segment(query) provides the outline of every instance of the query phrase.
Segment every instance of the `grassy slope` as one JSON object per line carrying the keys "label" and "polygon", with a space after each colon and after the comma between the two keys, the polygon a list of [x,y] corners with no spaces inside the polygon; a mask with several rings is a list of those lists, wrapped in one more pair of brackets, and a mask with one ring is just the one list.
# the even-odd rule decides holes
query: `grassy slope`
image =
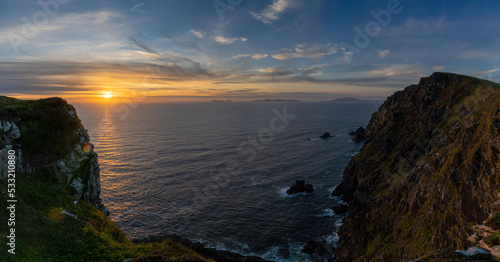
{"label": "grassy slope", "polygon": [[[137,245],[128,240],[122,230],[109,220],[103,213],[93,206],[72,196],[66,192],[64,185],[58,184],[56,179],[45,169],[43,173],[38,172],[30,177],[17,172],[16,179],[16,255],[7,252],[8,213],[4,212],[7,202],[7,180],[0,181],[0,228],[0,261],[123,261],[127,259],[141,258],[157,259],[154,261],[210,261],[181,245],[168,239],[160,243],[150,243]],[[21,132],[21,141],[24,152],[28,152],[35,161],[42,162],[51,161],[64,156],[68,144],[79,138],[74,134],[81,124],[79,120],[68,117],[67,110],[75,110],[62,99],[48,99],[33,101],[24,101],[0,96],[0,119],[17,122]],[[78,220],[59,213],[63,210],[76,214]],[[75,206],[74,201],[78,201]]]}

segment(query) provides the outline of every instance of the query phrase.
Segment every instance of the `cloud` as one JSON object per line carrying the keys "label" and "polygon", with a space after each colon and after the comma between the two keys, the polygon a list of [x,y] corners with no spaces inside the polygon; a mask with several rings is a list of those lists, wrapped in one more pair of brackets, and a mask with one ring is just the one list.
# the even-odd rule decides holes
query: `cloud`
{"label": "cloud", "polygon": [[435,71],[441,71],[445,69],[445,67],[443,66],[434,66],[433,69]]}
{"label": "cloud", "polygon": [[379,59],[380,58],[384,58],[391,52],[387,49],[385,50],[379,50],[377,51]]}
{"label": "cloud", "polygon": [[286,60],[298,58],[307,58],[312,60],[316,60],[324,56],[331,55],[336,53],[341,49],[335,44],[327,44],[325,45],[296,45],[294,49],[290,49],[284,50],[284,52],[272,55],[273,58],[280,60]]}
{"label": "cloud", "polygon": [[158,55],[158,52],[157,52],[144,43],[141,42],[137,40],[134,37],[130,37],[131,41],[137,46],[141,48],[147,52],[153,54]]}
{"label": "cloud", "polygon": [[231,44],[237,42],[243,42],[247,41],[247,38],[240,37],[230,38],[222,36],[214,36],[216,37],[212,37],[217,43],[224,44]]}
{"label": "cloud", "polygon": [[249,57],[252,55],[248,54],[240,54],[232,56],[233,59],[236,59],[245,57]]}
{"label": "cloud", "polygon": [[443,15],[441,17],[433,19],[416,19],[412,17],[408,18],[403,25],[398,26],[394,27],[388,27],[384,29],[382,34],[388,36],[394,37],[403,36],[410,36],[415,37],[427,35],[435,35],[448,29],[454,24],[447,21]]}
{"label": "cloud", "polygon": [[289,5],[290,4],[290,0],[273,0],[273,3],[269,5],[263,10],[259,13],[251,12],[250,13],[254,18],[261,22],[266,24],[270,24],[276,21],[280,18],[280,16],[286,9]]}
{"label": "cloud", "polygon": [[143,6],[145,4],[143,3],[139,3],[141,4],[134,5],[131,9],[132,12],[137,12],[139,7]]}
{"label": "cloud", "polygon": [[407,76],[412,76],[423,72],[423,68],[419,66],[415,65],[411,65],[399,64],[401,65],[396,65],[374,70],[368,72],[368,75],[373,76],[396,76],[400,77]]}
{"label": "cloud", "polygon": [[197,37],[201,39],[204,38],[204,37],[202,33],[194,30],[195,29],[192,29],[188,32],[190,33]]}
{"label": "cloud", "polygon": [[253,59],[257,60],[265,58],[269,55],[265,54],[261,54],[257,53],[255,54],[254,54],[250,57]]}
{"label": "cloud", "polygon": [[257,71],[261,73],[262,73],[263,76],[273,76],[271,77],[280,76],[286,76],[293,75],[294,73],[291,69],[287,68],[279,67],[270,67],[268,68],[258,69]]}

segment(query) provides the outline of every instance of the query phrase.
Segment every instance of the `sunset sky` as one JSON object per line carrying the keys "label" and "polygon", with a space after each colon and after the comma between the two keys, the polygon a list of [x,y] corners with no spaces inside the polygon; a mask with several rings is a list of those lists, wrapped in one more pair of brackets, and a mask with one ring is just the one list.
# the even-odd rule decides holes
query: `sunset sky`
{"label": "sunset sky", "polygon": [[85,100],[126,97],[147,97],[146,101],[177,101],[188,100],[207,101],[213,99],[249,100],[267,98],[299,99],[312,101],[327,100],[347,95],[362,98],[381,99],[435,71],[443,71],[470,75],[500,82],[500,1],[441,1],[403,0],[375,1],[223,0],[168,0],[164,1],[72,0],[50,0],[32,1],[0,1],[0,94],[24,98],[59,96],[71,100]]}

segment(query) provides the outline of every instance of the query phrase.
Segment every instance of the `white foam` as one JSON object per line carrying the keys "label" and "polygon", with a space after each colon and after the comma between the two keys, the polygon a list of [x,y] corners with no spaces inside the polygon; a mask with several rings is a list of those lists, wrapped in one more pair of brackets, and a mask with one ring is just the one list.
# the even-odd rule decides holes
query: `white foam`
{"label": "white foam", "polygon": [[285,198],[292,198],[300,196],[308,195],[311,193],[304,193],[306,192],[291,194],[290,195],[285,192],[290,188],[288,187],[281,187],[283,188],[278,188],[278,191],[277,191],[280,196],[280,197]]}
{"label": "white foam", "polygon": [[285,261],[309,261],[309,255],[306,254],[301,252],[301,251],[306,244],[307,243],[297,242],[292,242],[290,240],[288,245],[289,247],[290,258],[287,260]]}
{"label": "white foam", "polygon": [[325,208],[321,214],[314,215],[317,217],[330,217],[334,216],[334,213],[332,209],[331,208],[327,208],[326,210]]}
{"label": "white foam", "polygon": [[277,259],[279,255],[279,251],[280,253],[281,248],[277,246],[272,246],[268,248],[268,249],[261,257],[267,260],[277,260]]}

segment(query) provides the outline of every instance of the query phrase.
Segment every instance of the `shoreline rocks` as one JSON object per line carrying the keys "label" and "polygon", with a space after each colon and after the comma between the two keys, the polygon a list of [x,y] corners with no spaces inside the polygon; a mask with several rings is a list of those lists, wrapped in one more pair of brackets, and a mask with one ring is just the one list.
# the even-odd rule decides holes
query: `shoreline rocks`
{"label": "shoreline rocks", "polygon": [[174,234],[168,234],[164,235],[159,235],[161,236],[154,235],[144,238],[130,240],[135,244],[140,244],[156,242],[161,242],[166,239],[170,239],[183,245],[208,259],[212,259],[218,261],[225,261],[248,262],[274,262],[255,256],[247,256],[237,253],[228,251],[218,250],[214,248],[208,248],[202,243],[192,241]]}
{"label": "shoreline rocks", "polygon": [[349,135],[353,136],[352,142],[353,141],[358,142],[366,140],[366,129],[362,127],[359,127],[356,131],[352,131],[348,133]]}
{"label": "shoreline rocks", "polygon": [[314,192],[314,189],[312,184],[305,184],[305,180],[296,180],[295,182],[286,192],[289,196],[290,194],[303,193],[310,193]]}
{"label": "shoreline rocks", "polygon": [[336,214],[342,214],[347,212],[348,210],[348,205],[342,204],[335,206],[332,207],[333,212]]}
{"label": "shoreline rocks", "polygon": [[324,139],[332,137],[334,137],[334,135],[332,135],[328,132],[326,132],[321,136],[319,137],[323,139]]}

